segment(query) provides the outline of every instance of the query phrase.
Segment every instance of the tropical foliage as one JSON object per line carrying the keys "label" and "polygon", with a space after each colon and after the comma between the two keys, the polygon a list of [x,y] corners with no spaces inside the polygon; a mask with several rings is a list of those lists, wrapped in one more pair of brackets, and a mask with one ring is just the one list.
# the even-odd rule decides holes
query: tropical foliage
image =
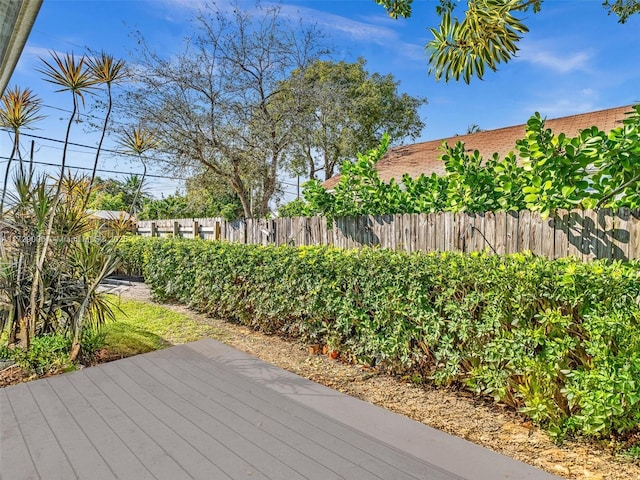
{"label": "tropical foliage", "polygon": [[[541,10],[543,0],[468,0],[462,21],[453,15],[458,3],[452,0],[440,0],[435,10],[440,17],[440,26],[430,29],[433,39],[427,43],[426,49],[429,54],[429,73],[433,73],[437,80],[443,78],[447,81],[462,78],[468,84],[473,77],[482,79],[486,69],[495,71],[500,63],[505,63],[511,60],[518,50],[518,43],[528,30],[522,18],[517,18],[531,11],[535,14]],[[603,5],[609,13],[617,15],[620,23],[625,23],[630,16],[640,12],[640,2],[636,0],[604,0]],[[412,16],[411,5],[413,0],[373,0],[385,8],[392,18]]]}
{"label": "tropical foliage", "polygon": [[200,218],[221,217],[227,220],[234,220],[243,217],[243,210],[242,205],[236,193],[224,182],[215,176],[206,172],[190,177],[186,182],[186,190],[184,194],[178,193],[157,199],[150,199],[145,201],[142,209],[137,216],[142,220],[188,218]]}
{"label": "tropical foliage", "polygon": [[94,178],[94,187],[91,191],[91,195],[88,204],[88,208],[94,210],[111,210],[128,212],[132,210],[136,212],[142,209],[145,202],[151,201],[151,196],[148,189],[145,186],[142,177],[136,174],[131,174],[122,180],[114,179],[113,178],[105,179],[98,177]]}
{"label": "tropical foliage", "polygon": [[[27,169],[20,157],[19,138],[20,129],[29,126],[39,118],[39,100],[28,90],[12,89],[3,96],[0,120],[3,126],[9,126],[14,134],[14,146],[10,160],[19,160],[19,169],[14,169],[12,189],[5,185],[0,221],[1,240],[0,249],[0,331],[2,339],[11,347],[28,353],[33,345],[62,345],[55,338],[64,338],[68,345],[68,361],[74,361],[81,352],[81,345],[87,331],[98,327],[113,316],[111,306],[98,290],[99,283],[116,268],[118,259],[114,244],[98,237],[87,209],[87,202],[92,197],[94,178],[75,177],[66,171],[69,138],[74,120],[89,93],[97,93],[102,85],[119,80],[122,65],[105,54],[96,59],[51,53],[51,60],[42,60],[45,79],[58,87],[58,91],[71,93],[73,107],[67,125],[59,175],[53,178],[35,174],[31,164]],[[105,120],[101,137],[103,140],[107,124]],[[98,161],[99,147],[93,171]]]}
{"label": "tropical foliage", "polygon": [[35,337],[52,334],[61,334],[69,338],[75,348],[79,350],[82,332],[87,327],[98,327],[112,316],[111,308],[98,291],[98,284],[115,269],[118,260],[112,244],[95,236],[94,226],[84,208],[84,200],[87,195],[88,179],[66,175],[59,184],[61,192],[56,196],[57,186],[49,183],[45,177],[27,177],[17,172],[14,185],[15,191],[8,195],[7,207],[0,223],[3,234],[0,258],[0,331],[6,331],[8,344],[18,344],[27,351]]}
{"label": "tropical foliage", "polygon": [[501,159],[495,154],[491,159],[483,159],[477,151],[468,153],[463,143],[444,145],[442,158],[447,174],[415,177],[404,175],[400,181],[392,179],[388,182],[381,181],[375,168],[376,163],[387,151],[389,140],[386,136],[379,147],[358,156],[357,161],[344,164],[339,182],[330,194],[317,180],[306,183],[303,192],[306,205],[296,210],[306,215],[324,215],[330,218],[368,214],[425,213],[443,211],[474,212],[529,209],[548,217],[555,209],[640,207],[640,106],[635,106],[620,126],[605,134],[596,127],[583,130],[578,136],[556,135],[545,127],[544,119],[537,113],[527,122],[525,137],[517,142],[512,153]]}

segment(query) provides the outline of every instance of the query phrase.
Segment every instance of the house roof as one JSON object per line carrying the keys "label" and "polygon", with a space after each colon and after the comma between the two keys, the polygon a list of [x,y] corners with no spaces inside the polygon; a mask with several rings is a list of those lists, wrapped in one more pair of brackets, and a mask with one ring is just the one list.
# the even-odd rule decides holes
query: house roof
{"label": "house roof", "polygon": [[[516,140],[524,138],[526,124],[513,126],[419,143],[391,148],[387,153],[376,165],[380,179],[387,182],[392,178],[399,179],[406,173],[415,178],[421,174],[430,175],[434,173],[441,175],[445,173],[444,162],[439,158],[443,153],[441,146],[445,141],[451,146],[458,142],[464,142],[467,151],[478,150],[483,158],[490,158],[495,152],[502,158],[515,149]],[[545,126],[551,129],[555,134],[564,133],[569,136],[577,136],[581,130],[595,126],[606,132],[620,125],[626,114],[630,112],[632,106],[622,106],[603,110],[546,120]],[[324,182],[323,186],[328,189],[332,189],[338,182],[341,176],[337,175]]]}
{"label": "house roof", "polygon": [[0,96],[2,95],[11,77],[38,13],[43,0],[0,0]]}

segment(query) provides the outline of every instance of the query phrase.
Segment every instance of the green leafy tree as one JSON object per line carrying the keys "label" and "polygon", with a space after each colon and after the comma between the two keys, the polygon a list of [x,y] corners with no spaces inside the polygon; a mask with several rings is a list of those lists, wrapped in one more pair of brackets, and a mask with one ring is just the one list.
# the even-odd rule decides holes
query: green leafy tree
{"label": "green leafy tree", "polygon": [[399,83],[390,75],[367,72],[365,60],[361,58],[356,62],[316,61],[303,70],[296,70],[282,85],[289,92],[288,105],[299,112],[295,119],[294,139],[289,150],[291,161],[290,168],[297,173],[306,170],[309,179],[316,178],[321,171],[325,179],[332,177],[345,160],[355,158],[357,153],[376,147],[385,132],[398,143],[407,138],[414,139],[419,136],[424,126],[418,112],[419,107],[426,103],[425,99],[398,92]]}
{"label": "green leafy tree", "polygon": [[132,173],[123,180],[113,179],[102,179],[99,177],[94,178],[94,184],[96,188],[92,190],[91,196],[88,205],[88,209],[99,210],[112,210],[129,211],[133,208],[137,211],[141,209],[144,202],[151,200],[151,196],[143,181],[141,176]]}
{"label": "green leafy tree", "polygon": [[175,195],[171,195],[157,199],[150,199],[145,202],[138,216],[139,220],[153,220],[160,219],[183,218],[187,218],[191,217],[187,198],[176,193]]}
{"label": "green leafy tree", "polygon": [[88,205],[89,210],[98,210],[121,211],[128,211],[130,204],[127,203],[122,192],[112,194],[101,191],[94,191],[91,195]]}
{"label": "green leafy tree", "polygon": [[146,200],[138,217],[143,220],[182,218],[197,218],[222,217],[229,221],[242,217],[243,212],[242,205],[234,191],[217,177],[207,172],[204,172],[187,180],[186,185],[186,194],[182,195],[178,193],[159,199]]}
{"label": "green leafy tree", "polygon": [[[473,76],[482,79],[486,69],[495,71],[500,63],[510,61],[518,50],[518,43],[528,30],[522,19],[518,18],[528,12],[538,13],[541,9],[542,0],[468,0],[463,20],[459,19],[453,15],[458,2],[451,0],[441,0],[435,10],[440,17],[440,26],[429,29],[434,37],[426,46],[429,56],[429,73],[434,74],[436,79],[457,80],[461,78],[468,84]],[[603,5],[609,13],[617,15],[620,23],[625,23],[630,16],[640,12],[640,0],[604,0]],[[412,0],[373,0],[385,8],[392,18],[410,17]]]}
{"label": "green leafy tree", "polygon": [[305,201],[301,198],[297,198],[285,204],[280,206],[277,211],[278,217],[289,218],[302,217],[307,216],[307,205]]}

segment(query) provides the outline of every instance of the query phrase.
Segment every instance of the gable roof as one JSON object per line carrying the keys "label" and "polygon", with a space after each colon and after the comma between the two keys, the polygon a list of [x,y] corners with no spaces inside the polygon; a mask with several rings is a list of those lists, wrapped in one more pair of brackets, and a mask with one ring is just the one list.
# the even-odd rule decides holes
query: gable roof
{"label": "gable roof", "polygon": [[[415,179],[421,174],[430,175],[434,173],[442,176],[445,172],[445,165],[439,158],[443,153],[441,146],[446,141],[450,147],[459,142],[464,142],[467,151],[472,152],[477,149],[484,159],[491,158],[494,153],[498,153],[500,158],[504,158],[508,153],[515,150],[516,140],[524,138],[526,125],[518,125],[413,144],[395,147],[391,148],[376,165],[380,179],[387,182],[392,178],[400,179],[405,172]],[[546,120],[545,127],[551,129],[556,135],[563,133],[569,136],[577,136],[581,130],[595,126],[606,132],[621,125],[622,121],[631,110],[632,106],[622,106],[603,110]],[[324,182],[323,186],[328,189],[333,189],[341,177],[337,175]]]}

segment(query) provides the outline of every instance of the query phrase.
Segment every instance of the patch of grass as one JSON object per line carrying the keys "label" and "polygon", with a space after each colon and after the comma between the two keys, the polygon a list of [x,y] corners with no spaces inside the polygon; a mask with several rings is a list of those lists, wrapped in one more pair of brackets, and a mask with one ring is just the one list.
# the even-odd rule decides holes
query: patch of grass
{"label": "patch of grass", "polygon": [[635,445],[631,447],[622,452],[622,455],[626,458],[628,458],[634,460],[640,460],[640,445]]}
{"label": "patch of grass", "polygon": [[119,308],[114,309],[116,316],[116,321],[105,324],[100,332],[104,334],[104,347],[113,358],[125,357],[160,349],[169,346],[198,340],[202,338],[219,335],[219,333],[214,327],[196,322],[184,314],[178,313],[158,305],[135,301],[116,301],[114,302]]}

